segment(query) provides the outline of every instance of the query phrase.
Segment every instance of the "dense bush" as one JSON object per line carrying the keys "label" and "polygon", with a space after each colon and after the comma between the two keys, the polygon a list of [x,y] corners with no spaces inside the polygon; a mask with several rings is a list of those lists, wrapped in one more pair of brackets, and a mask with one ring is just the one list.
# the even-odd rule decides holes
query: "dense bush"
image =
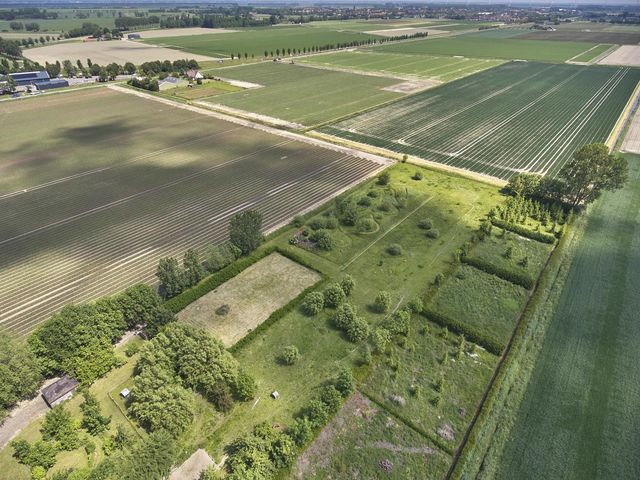
{"label": "dense bush", "polygon": [[369,217],[363,217],[358,220],[355,225],[356,229],[359,233],[369,233],[375,231],[377,227],[377,224],[373,218]]}
{"label": "dense bush", "polygon": [[294,365],[298,361],[300,357],[300,353],[297,347],[293,345],[289,345],[284,348],[280,357],[281,361],[286,365]]}
{"label": "dense bush", "polygon": [[426,230],[428,230],[432,228],[433,224],[432,220],[429,218],[423,218],[418,222],[418,226],[423,229]]}
{"label": "dense bush", "polygon": [[309,316],[313,316],[316,315],[322,311],[325,305],[325,299],[323,293],[318,291],[314,291],[306,295],[302,303],[302,309],[305,314]]}
{"label": "dense bush", "polygon": [[355,379],[351,370],[346,367],[342,367],[338,373],[336,377],[334,382],[335,388],[339,391],[341,395],[345,398],[351,395],[355,390]]}
{"label": "dense bush", "polygon": [[433,228],[429,230],[424,234],[428,237],[426,238],[436,239],[439,237],[439,233],[440,234],[438,229]]}
{"label": "dense bush", "polygon": [[500,267],[483,259],[475,257],[462,257],[461,261],[477,268],[487,273],[495,275],[505,280],[528,289],[532,289],[535,283],[534,279],[528,274],[509,268]]}
{"label": "dense bush", "polygon": [[100,404],[94,395],[87,390],[83,391],[84,401],[80,407],[83,416],[81,426],[89,432],[89,434],[96,436],[104,432],[108,428],[112,417],[103,415],[101,409]]}
{"label": "dense bush", "polygon": [[335,308],[342,304],[345,301],[346,297],[341,285],[338,283],[332,283],[325,289],[324,293],[325,307]]}
{"label": "dense bush", "polygon": [[305,219],[304,216],[300,215],[296,215],[293,219],[292,221],[292,225],[297,228],[298,228],[302,227],[305,223]]}
{"label": "dense bush", "polygon": [[355,287],[355,282],[354,278],[350,275],[346,274],[340,282],[340,284],[341,288],[346,296],[350,296],[353,291]]}
{"label": "dense bush", "polygon": [[234,393],[236,397],[241,401],[247,401],[252,399],[256,397],[257,391],[257,384],[254,378],[243,370],[239,369],[234,386]]}
{"label": "dense bush", "polygon": [[44,441],[55,441],[61,450],[73,450],[80,445],[79,433],[73,421],[70,413],[64,407],[61,403],[48,411],[43,422],[40,430]]}
{"label": "dense bush", "polygon": [[350,198],[343,199],[339,198],[336,201],[336,211],[339,219],[341,223],[347,226],[355,226],[359,218],[359,214],[358,207],[354,201]]}
{"label": "dense bush", "polygon": [[224,243],[210,247],[208,251],[207,260],[207,268],[211,273],[216,272],[229,265],[239,258],[242,254],[242,251],[236,246],[230,242],[224,242]]}
{"label": "dense bush", "polygon": [[2,423],[3,416],[2,411],[11,407],[24,398],[34,395],[39,386],[41,379],[40,369],[35,356],[28,346],[5,333],[0,330],[0,423]]}
{"label": "dense bush", "polygon": [[393,335],[401,335],[405,336],[408,335],[409,330],[410,314],[407,310],[399,310],[390,316],[384,323],[384,327]]}
{"label": "dense bush", "polygon": [[308,224],[311,228],[315,230],[324,229],[326,228],[327,220],[325,217],[315,217],[308,222]]}
{"label": "dense bush", "polygon": [[14,457],[22,464],[27,465],[33,468],[40,467],[47,471],[56,464],[56,456],[58,452],[57,443],[49,441],[37,441],[31,444],[25,440],[15,440],[10,443],[14,450]]}
{"label": "dense bush", "polygon": [[388,171],[384,171],[378,176],[377,180],[377,184],[380,185],[385,186],[383,185],[388,185],[390,181],[390,174]]}
{"label": "dense bush", "polygon": [[377,313],[383,313],[387,312],[390,307],[391,303],[391,295],[386,291],[380,291],[374,299],[373,308]]}
{"label": "dense bush", "polygon": [[414,180],[418,181],[423,179],[423,173],[420,171],[416,171],[412,177],[410,177]]}
{"label": "dense bush", "polygon": [[392,244],[387,247],[387,253],[393,256],[397,256],[402,255],[403,251],[402,246],[396,243]]}
{"label": "dense bush", "polygon": [[310,236],[310,240],[316,244],[319,249],[327,251],[333,249],[333,240],[329,231],[325,229],[318,229]]}
{"label": "dense bush", "polygon": [[238,247],[241,251],[243,255],[247,255],[256,250],[263,241],[262,228],[263,217],[261,213],[256,210],[248,210],[239,213],[232,217],[229,226],[229,236],[231,243]]}
{"label": "dense bush", "polygon": [[524,237],[539,241],[543,243],[551,244],[555,243],[556,237],[550,233],[535,231],[523,226],[516,224],[507,222],[501,219],[493,218],[491,221],[493,225],[513,232]]}

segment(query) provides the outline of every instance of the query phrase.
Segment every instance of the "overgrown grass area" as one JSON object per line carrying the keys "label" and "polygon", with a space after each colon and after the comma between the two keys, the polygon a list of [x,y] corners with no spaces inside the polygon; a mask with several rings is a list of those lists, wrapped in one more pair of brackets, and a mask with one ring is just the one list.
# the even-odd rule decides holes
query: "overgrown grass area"
{"label": "overgrown grass area", "polygon": [[229,93],[238,92],[244,90],[241,88],[221,81],[209,80],[205,80],[201,85],[183,86],[167,89],[162,91],[163,94],[172,97],[177,97],[186,100],[196,100],[208,97]]}
{"label": "overgrown grass area", "polygon": [[466,265],[461,265],[445,282],[435,293],[428,305],[428,309],[456,320],[470,327],[475,331],[481,332],[498,340],[504,348],[516,324],[518,318],[527,300],[527,290],[495,276]]}
{"label": "overgrown grass area", "polygon": [[460,347],[460,337],[420,316],[415,316],[411,323],[410,333],[406,341],[394,344],[383,360],[376,365],[362,388],[363,392],[450,452],[456,449],[477,407],[483,392],[497,362],[497,357],[469,342]]}
{"label": "overgrown grass area", "polygon": [[398,83],[396,79],[368,76],[282,63],[264,62],[256,64],[217,70],[215,74],[219,77],[255,83],[264,87],[214,97],[205,101],[247,111],[275,117],[309,126],[338,119],[347,115],[394,99],[401,98],[403,94],[383,90],[385,88]]}
{"label": "overgrown grass area", "polygon": [[368,479],[383,478],[402,480],[410,478],[441,478],[445,475],[451,459],[449,455],[439,450],[421,435],[407,426],[391,414],[378,406],[357,391],[347,402],[341,411],[328,425],[316,443],[305,452],[298,461],[293,473],[292,477],[300,480],[305,479],[364,478]]}
{"label": "overgrown grass area", "polygon": [[494,227],[491,235],[476,243],[468,254],[472,259],[477,258],[503,269],[513,270],[534,280],[539,276],[552,250],[552,245],[540,242],[520,236],[514,233]]}

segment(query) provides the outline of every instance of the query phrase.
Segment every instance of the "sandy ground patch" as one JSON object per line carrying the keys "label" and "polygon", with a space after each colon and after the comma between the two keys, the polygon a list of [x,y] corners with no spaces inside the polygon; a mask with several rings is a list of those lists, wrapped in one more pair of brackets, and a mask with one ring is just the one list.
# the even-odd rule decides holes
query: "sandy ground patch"
{"label": "sandy ground patch", "polygon": [[393,92],[409,94],[410,93],[414,93],[428,89],[438,85],[442,82],[432,81],[408,81],[386,87],[382,90]]}
{"label": "sandy ground patch", "polygon": [[640,67],[640,46],[630,45],[622,45],[597,63],[607,65],[623,65]]}
{"label": "sandy ground patch", "polygon": [[198,480],[202,471],[211,466],[215,466],[215,463],[204,449],[198,449],[181,465],[173,470],[172,471],[169,478],[171,480]]}
{"label": "sandy ground patch", "polygon": [[190,28],[157,29],[135,32],[131,33],[139,33],[143,39],[171,37],[177,37],[199,35],[209,34],[230,33],[237,32],[237,30],[226,29],[222,28],[209,28],[194,27]]}
{"label": "sandy ground patch", "polygon": [[239,87],[245,89],[250,89],[263,88],[263,85],[250,82],[243,81],[225,78],[216,76],[215,78],[230,84],[231,85]]}
{"label": "sandy ground patch", "polygon": [[279,127],[283,127],[295,130],[301,130],[305,128],[304,125],[270,116],[233,108],[228,106],[216,103],[211,103],[208,101],[195,101],[194,104],[203,107],[224,113],[259,122],[272,126]]}
{"label": "sandy ground patch", "polygon": [[636,153],[640,154],[640,109],[637,109],[634,115],[633,119],[629,128],[626,134],[625,139],[622,145],[621,150],[627,152]]}
{"label": "sandy ground patch", "polygon": [[379,30],[369,31],[365,32],[365,33],[387,37],[390,37],[406,35],[413,35],[419,33],[427,33],[430,35],[438,35],[450,33],[448,31],[436,29],[415,27],[408,27],[406,28],[399,28]]}
{"label": "sandy ground patch", "polygon": [[73,63],[80,59],[84,64],[88,58],[94,63],[105,65],[113,62],[121,64],[128,62],[139,64],[149,61],[164,60],[194,59],[198,61],[207,61],[215,60],[211,57],[183,52],[167,48],[154,46],[126,40],[100,42],[82,42],[62,43],[24,50],[24,56],[43,65],[47,62],[52,63],[59,61],[69,60]]}
{"label": "sandy ground patch", "polygon": [[[307,288],[318,282],[321,278],[319,274],[277,253],[273,253],[249,267],[232,279],[226,282],[213,291],[194,302],[178,314],[179,320],[205,329],[222,340],[225,347],[230,347],[269,317],[272,312],[285,305]],[[229,305],[229,311],[225,316],[215,312],[224,305]]]}

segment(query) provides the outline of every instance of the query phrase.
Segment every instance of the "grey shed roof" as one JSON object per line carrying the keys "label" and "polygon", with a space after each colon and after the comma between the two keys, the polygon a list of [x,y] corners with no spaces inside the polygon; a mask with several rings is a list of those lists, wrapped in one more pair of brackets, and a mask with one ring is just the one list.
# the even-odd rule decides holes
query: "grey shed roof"
{"label": "grey shed roof", "polygon": [[47,404],[50,406],[62,397],[75,389],[79,385],[78,381],[64,374],[64,376],[42,390],[42,395]]}

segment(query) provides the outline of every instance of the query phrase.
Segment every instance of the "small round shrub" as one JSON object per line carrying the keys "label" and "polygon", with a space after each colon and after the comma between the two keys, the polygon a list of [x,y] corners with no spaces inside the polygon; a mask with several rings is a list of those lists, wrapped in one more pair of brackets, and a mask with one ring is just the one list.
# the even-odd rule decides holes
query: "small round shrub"
{"label": "small round shrub", "polygon": [[309,238],[316,244],[319,249],[327,251],[331,250],[333,247],[333,240],[329,231],[325,229],[319,229],[314,232]]}
{"label": "small round shrub", "polygon": [[445,274],[439,273],[435,276],[434,280],[434,284],[438,286],[442,284],[444,280],[444,275]]}
{"label": "small round shrub", "polygon": [[439,230],[437,229],[429,229],[425,234],[428,238],[435,239],[437,239],[439,236]]}
{"label": "small round shrub", "polygon": [[397,256],[402,255],[403,251],[402,246],[394,243],[390,245],[387,249],[387,253],[388,253],[393,256]]}
{"label": "small round shrub", "polygon": [[347,274],[346,274],[340,282],[341,287],[346,296],[350,296],[353,291],[355,287],[355,281],[351,275]]}
{"label": "small round shrub", "polygon": [[226,316],[230,311],[230,306],[227,304],[223,304],[215,310],[216,315],[221,316]]}
{"label": "small round shrub", "polygon": [[308,224],[313,230],[317,230],[326,228],[326,218],[320,217],[315,217],[308,222]]}
{"label": "small round shrub", "polygon": [[298,361],[300,357],[300,353],[297,347],[293,345],[285,347],[282,352],[281,357],[282,362],[287,365],[294,365]]}
{"label": "small round shrub", "polygon": [[357,221],[356,226],[356,230],[360,233],[369,233],[375,231],[377,227],[377,223],[373,219],[369,217],[364,217],[366,218],[361,218]]}
{"label": "small round shrub", "polygon": [[351,323],[347,325],[345,332],[348,340],[354,343],[361,342],[367,339],[369,335],[370,331],[369,326],[367,322],[364,318],[356,316]]}
{"label": "small round shrub", "polygon": [[125,354],[128,358],[133,356],[140,351],[141,345],[140,343],[136,342],[128,342],[125,348]]}
{"label": "small round shrub", "polygon": [[390,181],[390,175],[388,171],[383,171],[378,177],[377,181],[378,185],[388,185]]}
{"label": "small round shrub", "polygon": [[361,206],[366,207],[370,206],[372,202],[371,198],[367,196],[364,196],[360,198],[357,203]]}
{"label": "small round shrub", "polygon": [[423,179],[423,173],[419,171],[416,171],[412,177],[410,177],[414,180],[418,181]]}
{"label": "small round shrub", "polygon": [[341,394],[334,385],[326,385],[323,389],[320,395],[320,399],[326,406],[330,414],[334,414],[339,411],[342,404],[343,399]]}
{"label": "small round shrub", "polygon": [[391,296],[389,292],[385,291],[380,291],[375,298],[373,306],[374,310],[379,313],[383,313],[387,312],[391,304]]}
{"label": "small round shrub", "polygon": [[339,391],[343,398],[347,397],[353,393],[355,389],[355,379],[350,368],[342,367],[337,376],[334,382],[334,387]]}
{"label": "small round shrub", "polygon": [[305,223],[305,220],[303,216],[301,215],[296,215],[293,219],[291,224],[297,228],[298,228],[302,227]]}
{"label": "small round shrub", "polygon": [[422,311],[424,307],[423,302],[420,298],[416,297],[408,302],[407,306],[411,312],[416,313],[416,314],[422,312]]}
{"label": "small round shrub", "polygon": [[370,190],[367,194],[367,196],[373,198],[377,198],[379,196],[379,192],[376,190]]}
{"label": "small round shrub", "polygon": [[350,324],[353,323],[357,315],[356,310],[351,304],[345,302],[338,306],[332,318],[333,323],[335,327],[346,331]]}
{"label": "small round shrub", "polygon": [[419,221],[418,226],[422,229],[426,230],[430,230],[432,228],[433,224],[431,219],[429,218],[424,218]]}
{"label": "small round shrub", "polygon": [[257,392],[257,384],[254,378],[250,375],[242,370],[239,370],[238,374],[237,374],[234,386],[234,394],[237,399],[241,401],[247,401],[252,399],[256,396]]}
{"label": "small round shrub", "polygon": [[346,298],[346,296],[340,284],[338,283],[333,283],[326,288],[324,292],[324,303],[326,307],[336,308],[344,302]]}
{"label": "small round shrub", "polygon": [[335,216],[331,216],[326,218],[326,221],[325,228],[328,229],[332,230],[337,228],[339,224],[338,220]]}
{"label": "small round shrub", "polygon": [[324,307],[325,303],[325,298],[322,292],[315,291],[307,294],[304,299],[302,305],[302,309],[305,314],[309,316],[314,316],[321,312]]}
{"label": "small round shrub", "polygon": [[395,206],[394,202],[391,198],[387,197],[385,197],[378,206],[378,210],[389,213],[388,212],[392,211]]}

